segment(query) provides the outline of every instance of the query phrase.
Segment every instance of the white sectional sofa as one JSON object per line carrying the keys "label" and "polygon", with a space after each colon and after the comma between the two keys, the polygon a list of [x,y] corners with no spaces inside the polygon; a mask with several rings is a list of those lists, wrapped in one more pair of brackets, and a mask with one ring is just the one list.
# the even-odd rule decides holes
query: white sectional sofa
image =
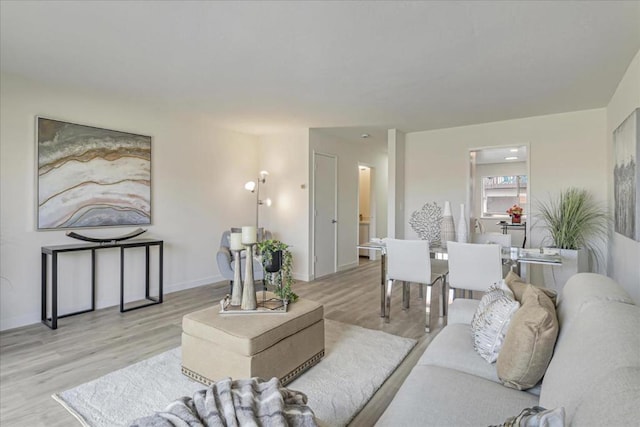
{"label": "white sectional sofa", "polygon": [[558,299],[557,312],[560,329],[551,360],[540,385],[525,392],[504,386],[499,380],[495,363],[489,364],[474,351],[470,324],[450,324],[439,333],[428,347],[376,425],[381,426],[478,426],[499,425],[525,408],[539,406],[549,409],[564,408],[566,425],[585,426],[640,426],[640,309],[620,286],[608,277],[591,273],[582,273],[570,278]]}

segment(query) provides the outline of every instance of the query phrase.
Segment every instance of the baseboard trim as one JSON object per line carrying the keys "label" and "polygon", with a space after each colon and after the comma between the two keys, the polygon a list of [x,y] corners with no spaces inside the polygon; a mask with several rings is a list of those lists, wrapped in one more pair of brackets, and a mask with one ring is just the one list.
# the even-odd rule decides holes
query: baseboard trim
{"label": "baseboard trim", "polygon": [[[0,319],[0,331],[6,331],[8,330],[40,323],[40,318],[41,314],[39,308],[38,311],[27,314],[28,315],[16,316],[5,319]],[[194,288],[219,282],[223,282],[224,278],[218,275],[199,279],[172,284],[164,287],[164,295],[188,289]],[[98,301],[96,305],[96,310],[99,310],[119,305],[119,296],[112,296],[107,301]],[[224,287],[224,284],[219,285]]]}
{"label": "baseboard trim", "polygon": [[340,272],[355,268],[355,267],[359,266],[358,261],[356,261],[351,263],[340,265],[342,266],[338,266],[338,270],[336,271]]}
{"label": "baseboard trim", "polygon": [[20,327],[40,323],[40,311],[26,315],[21,316],[17,316],[5,319],[0,319],[0,331],[6,331],[11,329],[15,329]]}
{"label": "baseboard trim", "polygon": [[205,278],[198,279],[190,281],[175,283],[164,287],[164,294],[168,294],[179,291],[193,288],[220,282],[225,280],[222,276],[218,275],[216,276],[212,276]]}
{"label": "baseboard trim", "polygon": [[296,280],[308,282],[313,280],[313,276],[307,274],[293,273],[293,278]]}

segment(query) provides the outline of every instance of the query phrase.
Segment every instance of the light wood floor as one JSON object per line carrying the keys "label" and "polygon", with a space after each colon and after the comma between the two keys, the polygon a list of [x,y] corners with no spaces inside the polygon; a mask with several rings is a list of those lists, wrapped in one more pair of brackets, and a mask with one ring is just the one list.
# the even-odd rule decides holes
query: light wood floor
{"label": "light wood floor", "polygon": [[[71,388],[141,360],[179,346],[180,342],[182,315],[217,303],[228,291],[228,285],[219,283],[165,295],[165,303],[126,313],[119,313],[117,306],[59,320],[59,328],[54,331],[41,324],[24,327],[0,333],[0,426],[69,426],[78,425],[76,420],[59,404],[51,398],[52,394]],[[391,323],[387,324],[379,317],[380,305],[380,263],[365,260],[356,268],[314,281],[297,283],[293,288],[301,297],[323,302],[326,318],[420,340],[416,347],[351,424],[355,426],[372,426],[384,410],[404,379],[439,328],[430,334],[424,333],[424,313],[415,289],[411,308],[407,311],[401,310],[401,286],[394,290],[391,313]]]}

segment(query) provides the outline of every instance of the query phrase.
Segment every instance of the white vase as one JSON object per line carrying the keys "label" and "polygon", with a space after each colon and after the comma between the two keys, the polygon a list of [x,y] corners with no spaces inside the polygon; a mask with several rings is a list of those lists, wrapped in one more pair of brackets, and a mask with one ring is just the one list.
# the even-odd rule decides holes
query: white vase
{"label": "white vase", "polygon": [[451,209],[450,202],[449,201],[445,201],[443,216],[441,226],[441,236],[440,234],[441,247],[446,249],[448,241],[453,241],[455,238],[455,227]]}
{"label": "white vase", "polygon": [[460,216],[458,224],[457,235],[457,241],[463,243],[468,243],[468,228],[465,210],[465,205],[460,203]]}

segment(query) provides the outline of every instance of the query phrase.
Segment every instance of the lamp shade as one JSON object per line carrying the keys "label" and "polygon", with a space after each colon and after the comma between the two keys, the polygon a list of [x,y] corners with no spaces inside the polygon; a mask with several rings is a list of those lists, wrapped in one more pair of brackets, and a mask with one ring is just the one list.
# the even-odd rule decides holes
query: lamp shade
{"label": "lamp shade", "polygon": [[250,182],[245,183],[244,188],[249,191],[253,192],[255,190],[256,186],[256,182],[252,181],[248,181]]}

